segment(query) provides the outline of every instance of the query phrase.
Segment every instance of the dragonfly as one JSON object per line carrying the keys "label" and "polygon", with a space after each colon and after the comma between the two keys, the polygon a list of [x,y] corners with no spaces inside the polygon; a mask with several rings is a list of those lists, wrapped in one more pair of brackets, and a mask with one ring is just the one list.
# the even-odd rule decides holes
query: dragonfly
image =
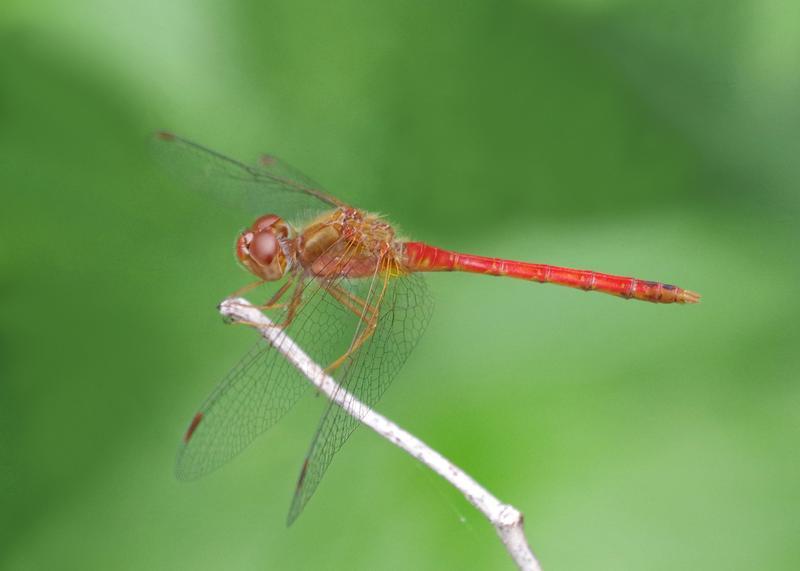
{"label": "dragonfly", "polygon": [[[240,264],[256,278],[234,295],[272,284],[269,297],[259,306],[287,338],[291,338],[336,379],[342,389],[371,408],[376,405],[417,344],[430,319],[434,304],[422,274],[427,272],[456,271],[513,278],[599,292],[623,298],[663,304],[694,304],[700,300],[698,293],[669,284],[591,271],[461,253],[402,238],[385,217],[356,208],[326,192],[321,186],[275,156],[263,155],[253,164],[241,162],[169,132],[159,132],[156,137],[164,164],[191,176],[195,187],[226,196],[258,217],[236,237],[235,254]],[[176,476],[189,481],[204,475],[229,461],[288,412],[312,386],[267,341],[260,339],[222,380],[192,418],[182,440],[177,457]],[[360,422],[330,401],[322,417],[302,465],[286,523],[291,526],[311,498],[333,458]]]}

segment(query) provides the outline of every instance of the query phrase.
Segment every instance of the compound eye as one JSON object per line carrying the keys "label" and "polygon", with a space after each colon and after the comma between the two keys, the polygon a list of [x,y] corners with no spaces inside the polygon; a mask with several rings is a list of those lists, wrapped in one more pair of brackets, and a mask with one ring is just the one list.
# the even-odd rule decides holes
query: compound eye
{"label": "compound eye", "polygon": [[280,217],[274,214],[268,214],[258,218],[251,227],[253,231],[257,233],[269,230],[281,238],[287,238],[289,234],[289,227]]}
{"label": "compound eye", "polygon": [[273,214],[268,214],[260,217],[254,222],[252,226],[252,230],[257,233],[263,232],[265,230],[272,227],[277,222],[281,220],[277,215]]}
{"label": "compound eye", "polygon": [[249,246],[249,251],[250,257],[262,266],[267,266],[271,264],[275,257],[280,251],[280,245],[278,239],[270,232],[262,232],[255,235]]}

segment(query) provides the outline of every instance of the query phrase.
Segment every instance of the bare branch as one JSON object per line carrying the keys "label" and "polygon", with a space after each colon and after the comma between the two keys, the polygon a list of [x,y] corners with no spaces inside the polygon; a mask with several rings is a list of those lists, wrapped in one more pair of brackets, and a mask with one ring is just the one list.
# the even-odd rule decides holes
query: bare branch
{"label": "bare branch", "polygon": [[280,329],[273,324],[264,314],[246,300],[241,298],[226,299],[219,307],[220,313],[227,318],[256,327],[264,338],[274,347],[313,384],[330,399],[352,416],[387,440],[399,447],[440,475],[458,489],[470,503],[483,513],[495,528],[503,543],[520,570],[528,571],[542,571],[530,548],[524,535],[522,514],[512,506],[501,502],[454,464],[417,438],[376,412],[347,392]]}

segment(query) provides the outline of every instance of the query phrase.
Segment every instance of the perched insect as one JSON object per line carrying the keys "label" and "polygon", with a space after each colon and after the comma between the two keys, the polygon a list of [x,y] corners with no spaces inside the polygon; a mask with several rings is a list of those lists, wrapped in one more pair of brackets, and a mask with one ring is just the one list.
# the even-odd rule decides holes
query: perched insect
{"label": "perched insect", "polygon": [[[673,285],[588,271],[457,253],[419,242],[403,241],[383,217],[357,209],[322,191],[318,185],[273,156],[264,156],[258,165],[244,164],[170,133],[159,133],[157,137],[170,164],[179,163],[240,199],[266,203],[275,212],[261,215],[237,237],[236,254],[242,265],[259,279],[247,288],[273,281],[280,285],[263,307],[276,324],[337,378],[342,387],[371,407],[378,401],[418,341],[429,320],[433,305],[421,273],[439,271],[460,271],[549,283],[657,303],[697,303],[700,295]],[[310,385],[268,343],[261,341],[234,367],[191,420],[178,455],[177,475],[186,479],[197,478],[226,462],[283,416]],[[358,422],[333,404],[328,405],[302,467],[288,518],[290,524],[297,517],[317,487],[332,458],[354,430]],[[307,222],[296,227],[288,221],[303,215]]]}

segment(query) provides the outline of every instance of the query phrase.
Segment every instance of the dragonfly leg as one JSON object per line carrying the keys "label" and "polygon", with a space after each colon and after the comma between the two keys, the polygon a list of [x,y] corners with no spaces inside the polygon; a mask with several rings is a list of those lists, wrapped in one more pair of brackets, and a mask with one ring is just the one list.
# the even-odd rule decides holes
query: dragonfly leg
{"label": "dragonfly leg", "polygon": [[389,275],[387,273],[384,279],[382,289],[375,304],[374,305],[349,292],[336,286],[328,290],[334,298],[356,314],[366,326],[359,334],[346,352],[332,363],[324,369],[327,374],[334,371],[345,362],[345,360],[357,351],[372,335],[377,327],[379,315],[379,308],[388,283]]}
{"label": "dragonfly leg", "polygon": [[[261,310],[266,310],[284,307],[288,308],[284,319],[279,323],[273,323],[271,327],[283,329],[289,326],[293,320],[295,316],[301,300],[303,291],[302,282],[296,281],[292,277],[278,290],[265,305],[254,306]],[[294,283],[296,286],[289,303],[276,303],[283,297]],[[235,323],[263,329],[264,325],[246,321],[237,321]]]}
{"label": "dragonfly leg", "polygon": [[287,307],[287,303],[278,303],[280,300],[290,288],[294,281],[295,277],[290,277],[268,301],[264,304],[255,306],[262,311],[280,308]]}
{"label": "dragonfly leg", "polygon": [[288,306],[286,316],[281,323],[274,325],[278,328],[283,329],[289,326],[293,321],[302,299],[302,294],[304,290],[302,281],[298,281]]}
{"label": "dragonfly leg", "polygon": [[228,298],[242,297],[246,293],[264,284],[266,280],[260,280],[258,281],[252,282],[238,289],[228,296]]}
{"label": "dragonfly leg", "polygon": [[340,303],[345,307],[354,313],[358,317],[362,319],[367,311],[371,317],[377,309],[358,296],[337,285],[335,285],[328,288],[328,292]]}

